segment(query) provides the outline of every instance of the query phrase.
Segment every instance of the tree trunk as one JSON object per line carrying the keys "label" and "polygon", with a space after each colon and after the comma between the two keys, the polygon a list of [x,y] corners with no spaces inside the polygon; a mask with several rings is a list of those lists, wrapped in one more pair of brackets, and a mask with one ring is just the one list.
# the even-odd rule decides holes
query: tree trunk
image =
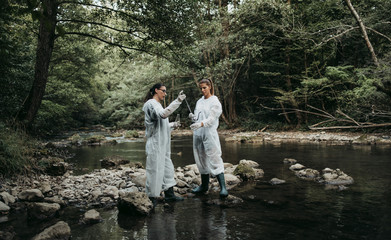
{"label": "tree trunk", "polygon": [[[236,111],[236,103],[234,91],[235,91],[235,83],[231,82],[235,80],[235,74],[229,76],[226,75],[224,81],[228,86],[232,85],[233,86],[228,88],[226,92],[222,94],[224,100],[226,119],[228,120],[229,126],[232,126],[237,118]],[[230,50],[228,40],[230,32],[230,23],[228,17],[228,0],[219,0],[219,11],[221,20],[221,24],[223,31],[223,35],[225,42],[222,47],[221,53],[222,57],[222,61],[230,58]]]}
{"label": "tree trunk", "polygon": [[49,65],[54,45],[57,9],[58,5],[57,0],[41,0],[42,7],[37,48],[36,53],[36,59],[34,81],[28,96],[22,107],[22,110],[19,115],[18,118],[25,123],[28,128],[31,127],[33,121],[36,116],[42,101],[43,96],[45,92],[46,85],[48,77]]}
{"label": "tree trunk", "polygon": [[[290,73],[291,62],[290,57],[290,49],[291,41],[289,40],[288,39],[286,43],[285,56],[285,72],[286,76],[285,78],[287,87],[289,92],[292,92],[292,85]],[[295,112],[298,121],[297,124],[297,128],[300,127],[300,126],[302,122],[302,117],[300,112],[298,111]],[[290,102],[295,109],[298,109],[299,107],[297,102],[295,98],[293,96],[290,98]]]}
{"label": "tree trunk", "polygon": [[374,63],[378,68],[379,64],[379,63],[374,50],[367,34],[365,25],[363,23],[360,17],[354,8],[350,0],[345,0],[352,14],[356,20],[359,26],[365,41],[368,48],[371,54],[372,59]]}

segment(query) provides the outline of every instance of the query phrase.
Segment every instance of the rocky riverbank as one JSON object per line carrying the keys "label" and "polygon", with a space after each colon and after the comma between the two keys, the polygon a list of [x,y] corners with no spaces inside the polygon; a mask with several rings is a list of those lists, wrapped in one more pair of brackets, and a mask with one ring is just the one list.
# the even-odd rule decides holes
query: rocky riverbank
{"label": "rocky riverbank", "polygon": [[[119,159],[114,159],[109,169],[102,168],[91,173],[77,176],[73,175],[71,170],[60,176],[53,176],[42,174],[15,177],[10,179],[0,179],[0,216],[3,216],[2,222],[7,222],[7,215],[12,212],[27,211],[28,220],[48,221],[58,216],[60,209],[72,205],[85,209],[109,207],[115,206],[120,202],[122,207],[126,201],[128,207],[134,208],[129,212],[141,214],[148,214],[152,209],[152,204],[145,193],[145,185],[146,177],[145,170],[140,163],[132,163],[121,165]],[[256,180],[263,177],[263,171],[256,162],[243,160],[239,165],[225,164],[225,176],[228,189],[232,189],[241,182],[249,179]],[[200,184],[200,179],[197,167],[193,164],[182,168],[178,167],[175,174],[177,184],[174,189],[176,193],[186,198],[193,197],[190,190]],[[227,207],[240,203],[242,201],[234,196],[230,196],[225,200],[216,204]],[[15,233],[7,231],[0,231],[0,239],[12,239]],[[211,179],[210,194],[219,191],[217,179]],[[87,216],[79,222],[91,222]],[[244,172],[239,170],[244,166],[250,167]],[[51,231],[59,231],[58,227],[53,225]],[[57,233],[49,233],[51,237]],[[34,239],[47,239],[38,237]],[[43,237],[49,235],[45,233]],[[161,203],[164,198],[160,199]]]}
{"label": "rocky riverbank", "polygon": [[[264,131],[240,131],[238,128],[233,130],[219,130],[219,134],[224,137],[225,141],[231,142],[252,143],[271,143],[290,142],[313,143],[321,143],[337,145],[345,144],[366,145],[391,145],[391,136],[390,132],[378,133],[338,132],[314,131],[284,131],[280,132]],[[88,145],[94,145],[115,144],[123,142],[132,141],[144,138],[145,132],[141,130],[120,130],[114,131],[103,127],[92,131],[78,132],[60,140],[50,141],[50,145],[57,147],[79,146]],[[172,136],[190,136],[193,134],[191,130],[180,128],[172,131]]]}
{"label": "rocky riverbank", "polygon": [[290,142],[312,143],[339,144],[372,145],[387,145],[391,144],[391,138],[390,134],[369,134],[346,132],[327,132],[323,131],[317,132],[310,131],[306,132],[300,132],[296,131],[288,132],[248,132],[226,131],[222,131],[221,133],[226,136],[225,141],[233,141],[245,143],[264,143],[271,142],[269,143]]}
{"label": "rocky riverbank", "polygon": [[[29,219],[43,221],[57,217],[60,210],[72,205],[87,210],[84,219],[80,219],[81,224],[99,222],[100,218],[96,211],[91,213],[94,208],[113,207],[118,205],[135,208],[137,213],[148,214],[152,210],[151,203],[145,193],[145,170],[141,163],[126,163],[117,158],[116,161],[101,161],[103,168],[87,174],[77,176],[73,174],[72,170],[67,168],[66,162],[61,162],[54,165],[57,174],[32,174],[28,176],[21,176],[8,179],[0,179],[0,223],[7,223],[9,214],[21,211],[26,211]],[[224,137],[225,141],[234,141],[242,143],[278,143],[287,141],[323,143],[330,144],[391,144],[390,136],[379,134],[367,135],[352,133],[300,132],[254,132],[220,131],[220,135]],[[326,185],[326,189],[346,190],[346,185],[355,183],[352,178],[341,170],[325,168],[320,171],[303,166],[292,159],[285,159],[280,162],[286,165],[297,177]],[[228,189],[231,190],[243,182],[248,181],[256,181],[263,178],[264,172],[259,164],[250,160],[241,160],[236,166],[225,162],[225,177]],[[200,177],[197,167],[193,164],[182,168],[178,167],[175,174],[177,185],[174,189],[176,193],[186,198],[195,197],[190,193],[191,189],[200,184]],[[232,195],[222,202],[218,197],[219,186],[216,179],[212,178],[209,192],[210,198],[208,203],[225,207],[235,207],[244,201]],[[37,235],[35,239],[44,239],[51,234],[58,234],[49,231],[62,231],[69,228],[65,222],[58,222],[40,235]],[[127,137],[116,132],[116,136],[100,138],[99,144],[118,142],[116,138],[122,141]],[[13,239],[16,233],[12,230],[0,230],[0,239]],[[192,135],[192,131],[184,130],[174,130],[172,136]],[[52,147],[61,147],[68,144],[66,140],[48,144]],[[267,180],[272,185],[283,184],[286,180],[280,179]],[[139,131],[130,138],[134,140],[138,136],[143,136],[143,132]],[[83,140],[78,140],[77,144],[84,145]],[[162,195],[160,202],[164,199]]]}
{"label": "rocky riverbank", "polygon": [[[59,210],[71,205],[88,210],[80,220],[80,224],[89,224],[99,222],[101,219],[98,212],[92,209],[118,206],[121,211],[141,215],[148,215],[152,209],[152,204],[145,192],[145,185],[146,177],[145,170],[140,163],[130,163],[122,165],[121,159],[114,159],[110,164],[105,163],[110,169],[103,168],[87,174],[77,176],[73,175],[71,170],[60,176],[50,176],[45,174],[15,177],[7,180],[3,179],[0,182],[0,216],[2,216],[2,222],[6,222],[9,213],[27,210],[28,220],[49,221],[59,215]],[[294,159],[283,159],[280,164],[285,164],[294,174],[302,179],[314,181],[330,186],[334,189],[345,190],[345,185],[353,184],[353,179],[340,170],[324,169],[321,173],[316,170],[308,168],[300,164]],[[242,159],[236,166],[225,162],[225,178],[228,190],[231,190],[243,182],[250,181],[256,181],[263,178],[264,172],[256,161]],[[195,164],[178,167],[175,173],[177,184],[174,188],[176,193],[186,198],[192,198],[191,189],[200,184],[200,178],[198,169]],[[216,179],[212,178],[209,193],[210,197],[208,204],[224,207],[235,207],[241,204],[243,200],[230,194],[225,200],[218,199],[219,185]],[[52,236],[61,235],[66,239],[70,234],[70,228],[66,223],[60,221],[41,232],[33,239],[48,239]],[[0,239],[12,239],[16,232],[0,230]],[[274,179],[269,180],[270,185],[283,184],[286,180]],[[159,202],[164,202],[164,197],[162,196]]]}

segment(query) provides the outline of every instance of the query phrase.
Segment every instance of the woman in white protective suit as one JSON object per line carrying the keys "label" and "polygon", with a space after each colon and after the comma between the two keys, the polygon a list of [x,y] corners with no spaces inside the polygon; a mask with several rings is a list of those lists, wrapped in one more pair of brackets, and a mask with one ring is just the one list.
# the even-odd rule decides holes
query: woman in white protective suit
{"label": "woman in white protective suit", "polygon": [[177,109],[186,97],[182,90],[176,99],[167,107],[163,108],[161,104],[166,95],[166,87],[161,83],[156,83],[149,91],[145,99],[143,110],[145,113],[146,139],[146,153],[147,157],[146,164],[146,193],[153,203],[154,207],[157,203],[157,199],[160,195],[161,191],[164,189],[165,201],[179,201],[184,199],[175,195],[173,188],[176,184],[174,177],[175,172],[173,164],[170,157],[171,128],[178,127],[180,126],[179,122],[173,122],[169,123],[168,117]]}
{"label": "woman in white protective suit", "polygon": [[217,130],[219,123],[219,118],[222,112],[222,106],[218,99],[214,94],[213,83],[208,79],[203,79],[198,83],[203,95],[204,96],[197,101],[194,114],[190,113],[189,116],[194,123],[190,126],[193,131],[193,149],[195,161],[201,175],[201,185],[191,191],[197,194],[207,192],[209,187],[209,178],[211,174],[217,178],[220,186],[220,197],[224,198],[228,196],[228,193],[226,189],[224,175],[224,168],[223,161],[221,157],[221,147]]}

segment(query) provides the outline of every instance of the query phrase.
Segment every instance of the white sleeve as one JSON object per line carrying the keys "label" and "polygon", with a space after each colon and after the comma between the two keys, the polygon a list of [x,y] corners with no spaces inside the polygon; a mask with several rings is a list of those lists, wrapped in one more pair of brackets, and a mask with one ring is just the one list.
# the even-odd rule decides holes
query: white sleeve
{"label": "white sleeve", "polygon": [[208,127],[212,126],[215,121],[218,120],[218,119],[222,113],[222,108],[221,103],[217,100],[215,101],[214,101],[210,108],[208,118],[202,121],[204,126],[204,127]]}
{"label": "white sleeve", "polygon": [[160,108],[156,110],[160,117],[164,118],[162,119],[166,118],[172,114],[181,104],[181,102],[176,99],[169,105],[169,106],[164,109],[162,108]]}

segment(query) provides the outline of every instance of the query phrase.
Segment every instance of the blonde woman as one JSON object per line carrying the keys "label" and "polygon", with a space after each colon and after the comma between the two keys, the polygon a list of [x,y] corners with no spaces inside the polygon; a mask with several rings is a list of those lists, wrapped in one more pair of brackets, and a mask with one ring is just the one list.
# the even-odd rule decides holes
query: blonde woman
{"label": "blonde woman", "polygon": [[193,149],[195,161],[201,175],[201,185],[191,191],[197,195],[198,194],[207,192],[209,188],[209,178],[211,174],[217,178],[220,186],[220,197],[223,198],[228,196],[225,184],[223,159],[221,157],[221,147],[217,130],[219,123],[219,118],[222,113],[222,107],[220,102],[214,94],[214,90],[212,81],[208,79],[203,79],[198,83],[203,96],[197,102],[194,114],[190,113],[189,117],[191,118],[194,123],[189,127],[194,131],[193,138]]}

